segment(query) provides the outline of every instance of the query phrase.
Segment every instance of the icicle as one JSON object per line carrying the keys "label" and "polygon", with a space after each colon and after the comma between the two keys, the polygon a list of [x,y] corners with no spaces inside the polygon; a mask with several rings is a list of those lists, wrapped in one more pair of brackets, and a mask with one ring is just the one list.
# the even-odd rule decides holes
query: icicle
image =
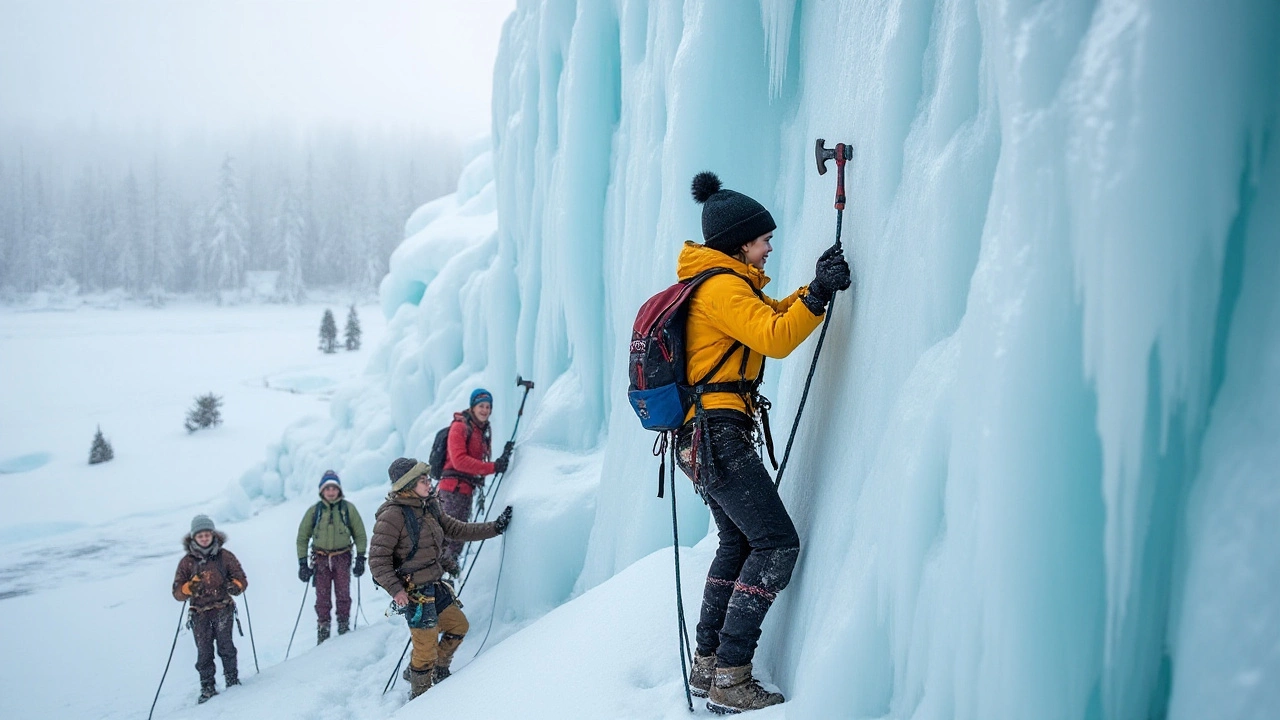
{"label": "icicle", "polygon": [[769,64],[769,93],[771,100],[780,97],[783,82],[785,78],[792,24],[795,13],[795,0],[760,0],[761,17],[766,39],[766,54]]}

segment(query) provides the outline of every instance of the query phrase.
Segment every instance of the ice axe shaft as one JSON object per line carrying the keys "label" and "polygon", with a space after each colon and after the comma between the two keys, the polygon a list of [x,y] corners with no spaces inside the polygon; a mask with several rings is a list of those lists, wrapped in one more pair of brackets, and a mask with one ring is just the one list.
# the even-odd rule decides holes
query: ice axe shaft
{"label": "ice axe shaft", "polygon": [[[841,249],[842,220],[846,199],[844,185],[844,176],[845,164],[852,159],[852,146],[845,143],[837,143],[834,148],[826,148],[824,139],[820,138],[815,141],[815,156],[819,174],[826,174],[826,160],[835,160],[837,168],[837,186],[834,206],[837,212],[835,246]],[[834,293],[827,309],[797,410],[782,459],[775,478],[775,488],[779,487],[787,466],[801,417],[810,391],[811,385],[830,322],[835,302]]]}

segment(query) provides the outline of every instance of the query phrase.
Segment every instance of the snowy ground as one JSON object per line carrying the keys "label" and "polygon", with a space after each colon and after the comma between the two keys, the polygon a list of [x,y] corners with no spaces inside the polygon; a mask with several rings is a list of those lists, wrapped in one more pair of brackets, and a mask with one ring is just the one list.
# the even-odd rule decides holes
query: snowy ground
{"label": "snowy ground", "polygon": [[[82,309],[72,312],[0,311],[0,481],[7,509],[0,521],[0,601],[7,619],[0,662],[0,718],[144,716],[164,664],[180,608],[167,591],[180,551],[178,543],[192,515],[213,510],[228,484],[255,462],[286,425],[306,416],[326,417],[331,389],[360,373],[386,325],[375,307],[360,307],[366,350],[325,355],[315,350],[322,305],[217,307],[186,305],[166,308]],[[282,659],[303,586],[296,580],[293,538],[306,498],[268,509],[248,522],[227,526],[231,547],[244,562],[252,583],[248,598],[256,623],[259,660],[264,668]],[[188,704],[194,693],[194,645],[184,629],[156,715],[161,718]],[[210,390],[224,397],[223,426],[188,435],[181,424],[194,396]],[[90,441],[98,424],[115,449],[113,462],[91,467],[86,464]],[[354,498],[370,515],[381,493],[373,490]],[[252,677],[252,655],[247,638],[241,644],[243,673]],[[298,631],[305,650],[314,627]],[[346,308],[333,304],[341,327]],[[376,617],[366,597],[366,615]]]}

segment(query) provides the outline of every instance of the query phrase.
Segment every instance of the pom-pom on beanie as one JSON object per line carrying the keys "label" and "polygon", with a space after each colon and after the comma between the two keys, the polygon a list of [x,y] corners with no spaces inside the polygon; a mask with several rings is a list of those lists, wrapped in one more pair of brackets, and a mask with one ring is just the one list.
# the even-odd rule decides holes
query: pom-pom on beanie
{"label": "pom-pom on beanie", "polygon": [[323,475],[318,488],[322,491],[326,485],[333,484],[341,489],[340,479],[337,473],[332,470],[327,470]]}
{"label": "pom-pom on beanie", "polygon": [[720,179],[712,172],[701,172],[694,177],[692,183],[692,194],[696,202],[702,204],[702,226],[705,245],[730,255],[734,254],[745,244],[776,229],[776,224],[770,213],[759,203],[745,194],[723,188]]}

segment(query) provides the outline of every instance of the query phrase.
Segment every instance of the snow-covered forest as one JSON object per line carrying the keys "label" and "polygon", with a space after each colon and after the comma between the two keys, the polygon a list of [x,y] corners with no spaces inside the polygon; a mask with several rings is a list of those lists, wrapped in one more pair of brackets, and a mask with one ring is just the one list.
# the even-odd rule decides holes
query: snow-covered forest
{"label": "snow-covered forest", "polygon": [[198,293],[209,297],[244,287],[250,271],[277,271],[274,297],[296,302],[308,287],[341,287],[371,293],[387,269],[387,258],[401,238],[404,219],[418,205],[453,189],[460,166],[460,147],[451,136],[418,130],[369,131],[338,127],[302,134],[289,127],[265,127],[243,132],[154,132],[140,129],[62,128],[39,130],[26,127],[0,133],[0,293],[8,298],[45,289],[69,294],[120,289],[132,297],[154,301],[170,293]]}

